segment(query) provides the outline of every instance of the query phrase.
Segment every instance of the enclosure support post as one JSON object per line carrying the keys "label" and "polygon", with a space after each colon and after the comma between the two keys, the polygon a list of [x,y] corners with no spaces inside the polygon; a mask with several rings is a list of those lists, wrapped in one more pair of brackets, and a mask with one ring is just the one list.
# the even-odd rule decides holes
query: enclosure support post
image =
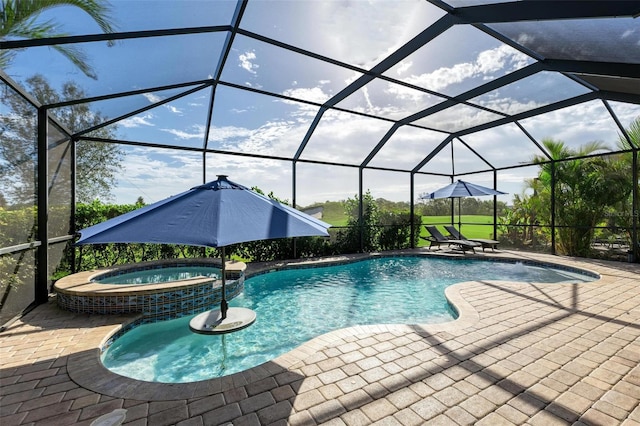
{"label": "enclosure support post", "polygon": [[39,107],[38,111],[37,154],[37,240],[41,242],[37,252],[37,264],[35,290],[35,300],[36,304],[47,303],[48,297],[48,206],[48,113],[46,108]]}
{"label": "enclosure support post", "polygon": [[361,166],[359,169],[359,200],[358,219],[360,239],[360,252],[364,252],[364,225],[363,216],[364,212],[363,197],[363,169]]}
{"label": "enclosure support post", "polygon": [[631,239],[632,261],[637,262],[639,258],[640,242],[638,234],[638,217],[640,213],[638,205],[639,201],[639,193],[638,154],[638,150],[634,148],[632,154],[632,177],[633,181],[632,202],[632,237]]}
{"label": "enclosure support post", "polygon": [[416,247],[415,242],[418,238],[415,238],[416,229],[415,224],[415,204],[414,200],[415,182],[415,175],[412,171],[410,174],[410,248],[415,249]]}
{"label": "enclosure support post", "polygon": [[[451,153],[451,162],[452,168],[451,183],[455,182],[455,159],[454,152],[453,139],[450,143]],[[451,198],[450,202],[451,212],[451,218],[450,222],[453,227],[455,219],[455,198]],[[460,203],[460,198],[458,198],[458,217],[461,218]],[[461,219],[459,219],[458,224],[458,228],[459,232],[462,232],[461,227]]]}
{"label": "enclosure support post", "polygon": [[[493,239],[497,241],[497,197],[495,194],[493,197]],[[493,189],[497,191],[497,172],[494,168],[493,175]]]}
{"label": "enclosure support post", "polygon": [[[297,163],[294,159],[292,162],[292,207],[297,209],[296,198],[296,188],[297,178],[296,174],[297,168]],[[296,259],[297,257],[297,239],[293,237],[292,241],[293,251],[293,258]]]}
{"label": "enclosure support post", "polygon": [[203,152],[202,155],[202,184],[206,183],[207,182],[206,177],[207,179],[206,172],[207,167],[206,154],[207,156],[206,152]]}
{"label": "enclosure support post", "polygon": [[[202,184],[208,183],[207,182],[207,155],[206,151],[202,151]],[[206,247],[202,247],[201,250],[201,255],[202,257],[206,257]],[[204,145],[206,149],[206,147],[207,141],[205,138]],[[208,125],[207,130],[209,127]]]}
{"label": "enclosure support post", "polygon": [[555,220],[555,214],[556,198],[555,200],[556,172],[555,161],[552,161],[551,164],[551,248],[552,254],[556,255]]}
{"label": "enclosure support post", "polygon": [[[76,208],[77,180],[77,172],[76,168],[77,164],[76,160],[77,150],[77,139],[73,138],[70,140],[71,148],[71,163],[70,167],[71,169],[71,219],[70,228],[72,235],[76,235]],[[70,246],[71,256],[71,265],[72,273],[76,273],[78,270],[76,264],[77,261],[76,256],[76,250],[73,244],[75,241],[71,239],[72,245]]]}

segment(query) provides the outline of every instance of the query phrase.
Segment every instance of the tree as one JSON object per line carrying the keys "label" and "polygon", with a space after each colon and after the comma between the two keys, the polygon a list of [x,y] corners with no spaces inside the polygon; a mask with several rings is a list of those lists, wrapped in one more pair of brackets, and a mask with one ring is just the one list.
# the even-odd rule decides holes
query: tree
{"label": "tree", "polygon": [[[9,204],[18,205],[33,204],[36,156],[37,111],[14,92],[8,90],[4,102],[11,113],[0,115],[0,190]],[[78,148],[76,158],[77,200],[86,204],[97,198],[109,199],[117,174],[120,169],[124,153],[117,144],[90,142],[82,142]],[[51,114],[73,133],[92,127],[107,120],[99,111],[93,111],[88,104],[78,104],[62,108],[51,110]],[[62,87],[61,93],[57,93],[42,76],[37,75],[28,79],[25,84],[38,101],[46,105],[84,97],[84,91],[72,82],[67,82]],[[94,136],[108,139],[114,138],[117,127],[101,128],[91,134]],[[69,178],[62,172],[57,178],[56,186],[69,188],[63,180]],[[59,161],[65,161],[71,158],[69,154]]]}
{"label": "tree", "polygon": [[[628,172],[614,157],[604,156],[578,158],[602,150],[608,150],[605,144],[598,142],[590,142],[576,150],[567,147],[564,142],[547,139],[542,141],[554,162],[541,164],[546,158],[537,157],[533,158],[541,167],[537,180],[539,190],[537,196],[544,200],[539,205],[542,210],[540,217],[550,221],[551,213],[551,188],[555,183],[555,214],[557,229],[557,248],[560,253],[570,255],[585,256],[589,254],[596,226],[603,222],[606,211],[630,195],[625,187]],[[611,190],[618,187],[622,190]]]}
{"label": "tree", "polygon": [[359,197],[350,198],[345,201],[345,213],[348,218],[348,222],[346,230],[338,232],[337,243],[341,252],[345,253],[370,252],[378,250],[379,220],[379,209],[369,190],[362,197],[363,211],[362,219],[359,219],[360,203]]}
{"label": "tree", "polygon": [[[509,244],[515,246],[527,246],[535,249],[540,243],[545,244],[549,241],[547,229],[548,223],[544,223],[540,228],[539,217],[545,211],[549,211],[547,207],[542,205],[543,197],[538,195],[541,190],[541,184],[537,178],[525,180],[526,185],[529,189],[533,189],[533,194],[531,195],[525,193],[519,194],[514,194],[511,207],[505,207],[500,211],[498,221],[502,233],[500,238]],[[545,216],[544,220],[550,219]],[[544,202],[549,202],[548,198]]]}
{"label": "tree", "polygon": [[[13,39],[36,39],[67,36],[69,34],[57,32],[59,24],[53,20],[48,20],[44,22],[38,22],[41,13],[52,8],[67,6],[79,8],[90,16],[100,27],[104,33],[113,33],[114,26],[109,15],[110,9],[108,3],[98,0],[2,0],[2,10],[0,14],[0,40]],[[52,47],[66,57],[86,75],[94,79],[98,78],[88,62],[86,56],[81,49],[67,45],[54,45]],[[1,50],[0,55],[0,68],[6,68],[16,54],[16,50]],[[114,44],[110,40],[109,45]]]}
{"label": "tree", "polygon": [[[621,167],[627,171],[623,191],[629,194],[627,198],[623,200],[614,207],[607,218],[607,225],[613,231],[625,230],[631,242],[632,225],[634,217],[638,218],[638,206],[633,206],[633,197],[632,195],[634,186],[640,183],[633,180],[633,154],[629,152],[617,154],[616,159],[621,162]],[[626,130],[629,140],[622,134],[618,138],[617,146],[621,151],[631,151],[640,145],[640,116],[638,116],[629,126]],[[638,171],[640,174],[640,164],[637,164]]]}

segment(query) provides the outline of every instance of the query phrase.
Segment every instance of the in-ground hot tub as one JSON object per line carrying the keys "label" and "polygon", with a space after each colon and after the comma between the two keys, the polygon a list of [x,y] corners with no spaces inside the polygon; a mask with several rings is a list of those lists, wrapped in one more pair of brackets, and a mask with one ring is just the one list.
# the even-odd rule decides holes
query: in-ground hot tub
{"label": "in-ground hot tub", "polygon": [[[146,323],[178,318],[216,308],[221,301],[221,264],[219,259],[203,259],[174,259],[146,262],[81,272],[62,278],[54,284],[58,305],[63,309],[79,313],[106,314],[142,313],[142,323]],[[241,262],[227,261],[226,266],[226,298],[229,300],[241,293],[244,287],[244,272],[247,266]],[[140,276],[159,275],[171,275],[175,277],[166,282],[149,282]],[[200,270],[204,276],[191,277],[194,270]],[[119,277],[135,276],[134,280],[119,279]],[[184,269],[190,271],[185,276]]]}

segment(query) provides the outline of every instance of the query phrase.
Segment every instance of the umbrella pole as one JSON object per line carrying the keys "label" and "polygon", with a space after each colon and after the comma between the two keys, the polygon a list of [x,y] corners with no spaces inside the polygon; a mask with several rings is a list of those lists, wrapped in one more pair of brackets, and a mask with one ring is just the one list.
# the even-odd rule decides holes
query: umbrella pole
{"label": "umbrella pole", "polygon": [[461,197],[458,197],[458,217],[459,215],[458,228],[459,232],[461,232],[461,201],[460,203]]}
{"label": "umbrella pole", "polygon": [[222,320],[226,319],[227,314],[228,306],[226,299],[226,272],[225,251],[225,247],[222,247],[221,257],[222,267],[222,291],[221,308],[220,306],[221,314],[221,318]]}
{"label": "umbrella pole", "polygon": [[[192,331],[203,334],[223,334],[237,331],[246,328],[255,322],[256,316],[255,312],[250,309],[239,307],[234,307],[230,313],[231,318],[227,321],[227,314],[229,309],[226,297],[226,264],[225,247],[221,247],[221,263],[222,279],[220,309],[212,309],[197,315],[189,321],[189,326]],[[223,356],[222,367],[224,371],[225,367],[224,363],[227,357],[224,336],[222,342],[224,352]]]}
{"label": "umbrella pole", "polygon": [[222,348],[222,352],[223,358],[221,364],[221,369],[222,371],[226,371],[227,351],[226,342],[225,338],[226,334],[222,334],[221,337]]}

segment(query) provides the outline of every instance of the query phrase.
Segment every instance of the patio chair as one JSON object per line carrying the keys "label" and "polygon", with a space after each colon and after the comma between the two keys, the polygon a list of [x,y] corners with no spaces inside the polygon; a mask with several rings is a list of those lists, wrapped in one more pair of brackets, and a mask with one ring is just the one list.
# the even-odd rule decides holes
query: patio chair
{"label": "patio chair", "polygon": [[444,227],[449,234],[454,238],[460,240],[465,240],[480,243],[482,247],[483,253],[486,248],[490,248],[494,251],[499,243],[499,241],[490,239],[468,238],[464,237],[454,226],[450,225],[445,225]]}
{"label": "patio chair", "polygon": [[448,246],[454,245],[464,252],[470,250],[475,254],[475,247],[479,247],[482,245],[480,243],[459,239],[449,239],[444,236],[435,226],[431,226],[425,225],[426,230],[431,234],[429,237],[420,237],[430,242],[429,251],[432,246],[440,247],[440,245],[445,244],[450,245]]}

